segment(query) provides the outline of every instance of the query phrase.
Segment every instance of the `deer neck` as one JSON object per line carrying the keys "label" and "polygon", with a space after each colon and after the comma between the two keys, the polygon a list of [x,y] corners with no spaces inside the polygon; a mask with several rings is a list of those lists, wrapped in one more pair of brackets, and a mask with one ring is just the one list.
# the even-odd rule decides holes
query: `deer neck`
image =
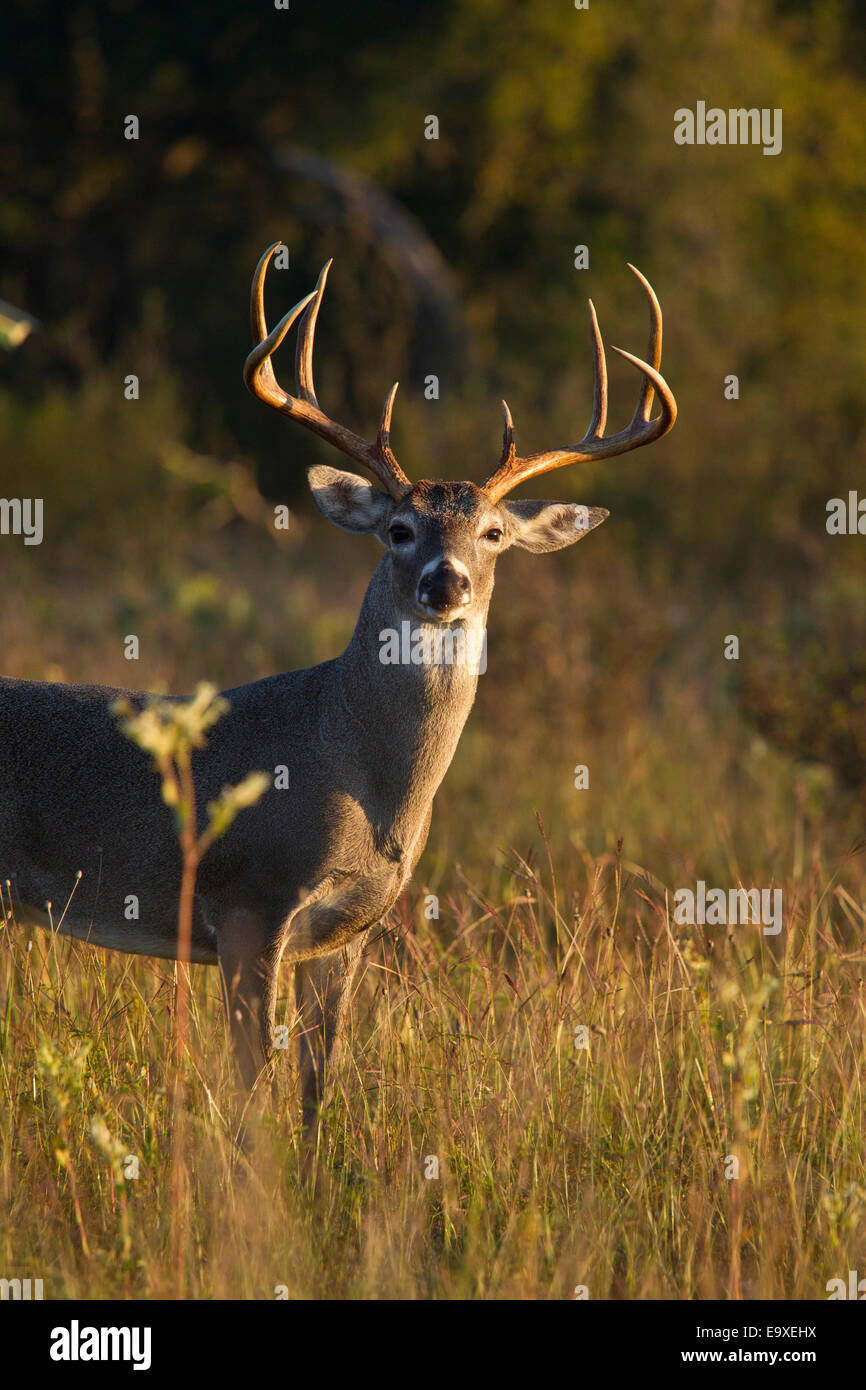
{"label": "deer neck", "polygon": [[486,610],[475,617],[475,625],[426,623],[400,606],[393,594],[388,556],[379,563],[365,594],[355,632],[344,654],[333,664],[338,696],[335,706],[344,722],[340,743],[352,742],[355,761],[364,763],[370,784],[375,787],[378,814],[409,830],[414,822],[424,817],[452,759],[475,696],[478,677],[477,658],[486,620]]}

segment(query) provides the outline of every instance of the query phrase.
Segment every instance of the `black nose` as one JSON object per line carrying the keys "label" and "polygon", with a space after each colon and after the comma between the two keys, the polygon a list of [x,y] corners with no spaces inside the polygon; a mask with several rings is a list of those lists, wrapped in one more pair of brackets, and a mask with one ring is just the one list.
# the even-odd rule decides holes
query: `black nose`
{"label": "black nose", "polygon": [[418,595],[421,602],[426,604],[437,612],[442,612],[462,605],[470,591],[470,582],[468,576],[459,571],[447,562],[443,562],[423,577],[419,585]]}

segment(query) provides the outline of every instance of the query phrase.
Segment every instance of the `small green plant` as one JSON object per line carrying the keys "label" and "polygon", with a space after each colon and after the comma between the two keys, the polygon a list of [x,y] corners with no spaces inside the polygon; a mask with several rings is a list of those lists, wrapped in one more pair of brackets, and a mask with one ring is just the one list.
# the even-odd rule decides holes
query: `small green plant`
{"label": "small green plant", "polygon": [[208,824],[202,833],[198,832],[192,764],[192,750],[205,747],[207,732],[230,707],[212,684],[200,682],[192,700],[186,701],[152,696],[139,711],[124,697],[114,702],[113,710],[121,719],[122,731],[150,756],[161,777],[163,800],[175,810],[183,860],[183,871],[179,908],[178,961],[189,964],[195,879],[200,862],[213,843],[226,833],[240,811],[255,804],[270,784],[270,777],[262,772],[251,772],[239,785],[224,787],[218,799],[207,805]]}
{"label": "small green plant", "polygon": [[85,1260],[90,1261],[90,1252],[77,1184],[75,1168],[72,1157],[72,1145],[66,1116],[84,1091],[89,1057],[92,1045],[90,1041],[83,1041],[67,1052],[62,1052],[50,1038],[44,1036],[39,1043],[36,1054],[36,1063],[43,1087],[54,1109],[58,1140],[54,1147],[54,1154],[59,1168],[64,1169],[68,1177],[81,1248]]}
{"label": "small green plant", "polygon": [[255,804],[269,787],[271,779],[264,772],[252,772],[238,785],[224,787],[217,800],[207,804],[207,826],[199,834],[192,763],[193,750],[205,747],[207,733],[230,706],[211,683],[201,682],[191,700],[151,697],[139,711],[127,697],[114,701],[113,710],[120,718],[122,731],[151,757],[161,778],[163,800],[174,809],[182,855],[182,874],[178,913],[178,947],[175,979],[172,1105],[173,1162],[172,1167],[173,1260],[176,1296],[183,1297],[183,1208],[187,1185],[182,1155],[182,1063],[187,1045],[189,1001],[189,972],[195,884],[199,863],[213,843],[227,832],[240,811]]}

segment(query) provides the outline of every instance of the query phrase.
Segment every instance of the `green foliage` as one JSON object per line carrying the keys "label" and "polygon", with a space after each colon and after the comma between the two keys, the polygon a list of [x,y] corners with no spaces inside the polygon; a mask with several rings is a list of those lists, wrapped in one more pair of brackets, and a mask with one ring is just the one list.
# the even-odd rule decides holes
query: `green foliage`
{"label": "green foliage", "polygon": [[[124,733],[150,756],[162,779],[162,793],[165,803],[176,810],[180,831],[194,823],[192,800],[192,750],[205,748],[207,733],[219,719],[229,712],[229,702],[208,682],[200,682],[194,695],[189,701],[152,697],[139,709],[126,697],[116,699],[113,707]],[[240,784],[223,788],[218,799],[207,805],[207,827],[198,838],[196,849],[199,857],[228,830],[240,811],[255,804],[270,786],[270,777],[262,772],[251,772]]]}
{"label": "green foliage", "polygon": [[45,553],[81,555],[95,546],[101,553],[128,554],[141,539],[152,542],[166,524],[170,498],[161,458],[168,439],[185,428],[171,383],[162,381],[144,406],[123,399],[123,374],[99,368],[77,391],[60,385],[47,388],[37,404],[16,393],[9,385],[0,390],[0,496],[44,497]]}
{"label": "green foliage", "polygon": [[[665,371],[680,401],[676,431],[653,451],[539,480],[536,491],[610,507],[611,522],[572,554],[502,559],[491,618],[488,675],[438,804],[414,891],[441,897],[438,925],[403,901],[371,949],[312,1195],[303,1179],[293,1080],[279,1053],[272,1104],[239,1158],[228,1121],[233,1087],[216,987],[196,969],[186,1124],[170,1105],[169,1002],[159,967],[0,926],[0,1242],[6,1267],[46,1270],[48,1296],[166,1296],[173,1240],[183,1241],[183,1278],[193,1296],[386,1297],[568,1297],[578,1282],[600,1296],[722,1297],[743,1277],[752,1296],[823,1297],[825,1280],[854,1266],[864,1217],[862,938],[862,792],[866,763],[862,537],[827,537],[824,505],[861,475],[866,369],[864,14],[839,0],[572,6],[565,0],[335,4],[291,9],[190,0],[174,12],[139,0],[76,8],[63,23],[29,0],[10,0],[0,19],[0,297],[40,317],[41,329],[0,362],[0,496],[45,497],[45,544],[35,553],[4,537],[0,648],[10,674],[128,685],[123,635],[141,636],[135,683],[144,689],[194,689],[205,671],[214,682],[191,703],[127,709],[137,737],[174,777],[221,710],[214,689],[334,656],[345,642],[378,549],[327,529],[305,496],[281,539],[250,482],[254,458],[267,496],[294,494],[321,446],[250,400],[241,383],[250,272],[264,244],[284,238],[293,261],[267,292],[272,317],[307,292],[325,256],[336,255],[317,344],[317,387],[328,411],[368,434],[390,381],[402,378],[394,442],[410,474],[479,478],[499,452],[498,396],[507,395],[525,452],[576,438],[589,418],[591,369],[584,299],[592,293],[606,341],[642,352],[645,309],[624,261],[633,260],[654,282],[665,312]],[[371,220],[276,161],[286,142],[367,177],[413,216],[451,268],[471,347],[465,370],[409,285],[405,266]],[[670,933],[664,894],[699,877],[783,886],[787,917],[783,939]],[[784,152],[674,145],[673,110],[701,99],[784,110]],[[206,808],[213,835],[264,790],[261,773]],[[174,1144],[197,1175],[173,1230],[166,1200]],[[635,374],[611,354],[611,429],[629,418]],[[719,1174],[730,1152],[742,1159],[742,1200]],[[592,1029],[588,1057],[570,1046],[576,1022]],[[741,635],[740,664],[720,657],[727,632]],[[141,1180],[122,1180],[123,1153],[142,1158]],[[428,1153],[443,1161],[439,1185],[420,1176]],[[122,140],[125,113],[140,115],[141,140]],[[423,400],[426,373],[441,377],[440,401]],[[590,272],[573,269],[577,243],[590,246]],[[440,140],[423,140],[426,114],[439,115]],[[122,396],[128,372],[141,378],[140,400]],[[589,790],[573,787],[576,763],[590,767]],[[739,401],[722,394],[729,373],[740,377]]]}
{"label": "green foliage", "polygon": [[847,589],[841,585],[816,592],[812,607],[787,610],[783,623],[768,633],[753,627],[747,635],[747,652],[737,684],[744,711],[764,736],[795,759],[824,763],[834,770],[843,785],[853,789],[866,788],[866,616],[860,584]]}
{"label": "green foliage", "polygon": [[[404,919],[376,942],[355,998],[345,1054],[317,1153],[315,1186],[305,1175],[289,1052],[275,1053],[267,1103],[248,1116],[244,1148],[233,1141],[231,1071],[218,995],[202,969],[194,966],[193,1057],[181,1141],[162,1080],[169,1066],[169,1002],[147,963],[108,954],[97,972],[81,942],[12,936],[0,957],[0,1000],[13,992],[1,1073],[8,1122],[0,1130],[0,1248],[8,1267],[40,1271],[47,1297],[173,1297],[173,1241],[179,1236],[184,1294],[197,1298],[273,1298],[280,1285],[291,1298],[571,1299],[580,1283],[593,1298],[825,1298],[826,1281],[856,1267],[866,1191],[861,1078],[866,1061],[859,961],[849,948],[842,897],[815,838],[813,863],[782,882],[789,913],[782,945],[749,929],[672,934],[663,895],[639,870],[608,857],[561,865],[557,881],[530,867],[513,901],[467,881],[438,925],[423,921],[417,891]],[[48,1083],[33,1086],[34,1052],[48,1024],[55,1056],[87,1057],[86,1073],[51,1062]],[[177,1142],[195,1179],[175,1219],[165,1201]],[[64,1145],[58,1164],[55,1077],[62,1073]],[[293,1036],[298,1022],[285,998],[277,1012]],[[851,887],[863,897],[863,865],[851,865]],[[575,1047],[576,1026],[588,1028],[588,1048]],[[439,1177],[425,1176],[430,1155],[439,1158]],[[137,1176],[124,1177],[126,1158],[138,1159]]]}
{"label": "green foliage", "polygon": [[[644,309],[623,263],[631,258],[651,276],[666,311],[666,368],[681,403],[677,431],[653,456],[557,480],[568,495],[587,485],[631,524],[634,548],[689,547],[700,534],[703,565],[717,564],[728,583],[747,579],[759,544],[797,580],[820,507],[847,483],[866,405],[866,274],[860,252],[866,148],[866,95],[856,53],[858,13],[835,2],[706,6],[704,0],[576,10],[556,0],[516,8],[504,0],[412,6],[339,4],[290,16],[265,8],[240,15],[228,0],[158,15],[142,0],[78,13],[69,33],[18,0],[0,22],[15,29],[16,73],[0,84],[3,184],[0,224],[0,294],[40,315],[45,326],[8,365],[16,389],[32,398],[53,377],[89,379],[102,361],[134,362],[148,397],[180,381],[190,443],[224,454],[255,453],[270,492],[293,490],[301,474],[269,460],[310,459],[319,447],[251,404],[240,386],[249,273],[263,244],[284,236],[293,262],[272,293],[281,310],[306,290],[325,254],[336,253],[320,347],[320,367],[330,409],[368,430],[393,376],[404,379],[395,437],[407,461],[423,464],[432,438],[437,471],[459,476],[485,469],[496,447],[498,394],[508,395],[526,449],[576,437],[588,414],[590,377],[584,297],[593,293],[608,340],[641,349]],[[280,171],[272,158],[287,141],[372,178],[417,217],[455,272],[474,348],[469,373],[458,380],[435,342],[412,360],[413,319],[401,273],[363,216],[342,213],[320,186]],[[700,97],[721,105],[783,108],[784,152],[770,159],[753,147],[682,147],[673,142],[673,110]],[[635,386],[630,368],[613,365],[612,418],[626,420]],[[130,407],[123,438],[133,457],[145,414]],[[440,374],[445,392],[435,407],[422,402],[423,375]],[[141,140],[122,140],[124,112],[140,115]],[[590,274],[573,270],[572,247],[590,245]],[[740,401],[723,399],[723,378],[740,376]],[[440,119],[440,139],[422,138],[428,111]]]}

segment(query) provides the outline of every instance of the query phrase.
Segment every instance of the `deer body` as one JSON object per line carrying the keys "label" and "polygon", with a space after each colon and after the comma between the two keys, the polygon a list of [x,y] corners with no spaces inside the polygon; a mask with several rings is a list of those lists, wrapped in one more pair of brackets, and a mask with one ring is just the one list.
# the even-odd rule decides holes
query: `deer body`
{"label": "deer body", "polygon": [[[338,1041],[351,983],[368,929],[381,920],[406,885],[426,842],[434,796],[450,764],[476,694],[478,641],[460,647],[457,660],[384,661],[382,639],[408,623],[415,633],[480,637],[486,625],[497,555],[512,545],[543,552],[572,544],[604,520],[607,512],[564,503],[502,500],[521,478],[578,460],[623,452],[664,434],[676,418],[673,397],[660,374],[661,316],[651,288],[650,364],[631,357],[646,379],[629,429],[605,440],[606,369],[593,311],[596,379],[592,424],[580,446],[522,459],[516,455],[508,407],[501,464],[486,483],[409,482],[390,450],[391,389],[375,445],[358,438],[320,412],[312,383],[312,338],[326,278],[268,334],[264,318],[262,282],[274,247],[261,259],[253,280],[252,319],[256,343],[244,373],[253,392],[328,440],[375,473],[379,488],[352,473],[317,466],[308,473],[314,500],[328,519],[347,531],[374,533],[387,549],[367,589],[353,637],[343,655],[312,668],[269,677],[224,693],[230,709],[192,758],[198,811],[252,771],[288,770],[288,786],[277,781],[211,846],[198,867],[190,960],[219,966],[233,1038],[243,1077],[252,1086],[271,1046],[280,960],[292,962],[301,1021],[300,1068],[304,1113],[310,1119],[324,1096],[325,1065]],[[167,958],[178,956],[178,900],[182,866],[174,819],[146,754],[123,735],[111,706],[122,693],[139,706],[149,697],[104,687],[56,685],[0,678],[0,880],[18,918],[109,948]],[[296,363],[300,396],[290,397],[276,384],[270,357],[302,312]],[[662,398],[663,414],[650,419],[654,391]]]}
{"label": "deer body", "polygon": [[[357,937],[386,914],[408,881],[427,838],[433,797],[450,763],[475,695],[477,676],[466,664],[381,664],[379,633],[408,618],[388,597],[387,556],[371,580],[353,639],[341,657],[312,668],[275,676],[224,692],[230,711],[211,731],[207,748],[193,755],[198,811],[226,785],[238,783],[252,769],[288,768],[288,787],[272,787],[209,851],[199,867],[190,960],[223,966],[229,992],[240,967],[232,1016],[239,1059],[250,1083],[270,1047],[276,972],[280,962],[312,962],[353,943],[355,960],[361,952]],[[173,960],[177,955],[177,909],[181,862],[173,814],[162,800],[159,779],[145,754],[122,734],[110,706],[121,693],[142,704],[146,695],[105,687],[68,686],[0,678],[0,882],[10,881],[16,918],[104,947]],[[306,1003],[313,1010],[331,971],[312,970]],[[308,1105],[320,1097],[321,1065],[305,1075]],[[341,996],[350,980],[343,969],[329,991]],[[137,917],[128,918],[129,895],[135,895]],[[299,996],[311,972],[300,971]]]}

